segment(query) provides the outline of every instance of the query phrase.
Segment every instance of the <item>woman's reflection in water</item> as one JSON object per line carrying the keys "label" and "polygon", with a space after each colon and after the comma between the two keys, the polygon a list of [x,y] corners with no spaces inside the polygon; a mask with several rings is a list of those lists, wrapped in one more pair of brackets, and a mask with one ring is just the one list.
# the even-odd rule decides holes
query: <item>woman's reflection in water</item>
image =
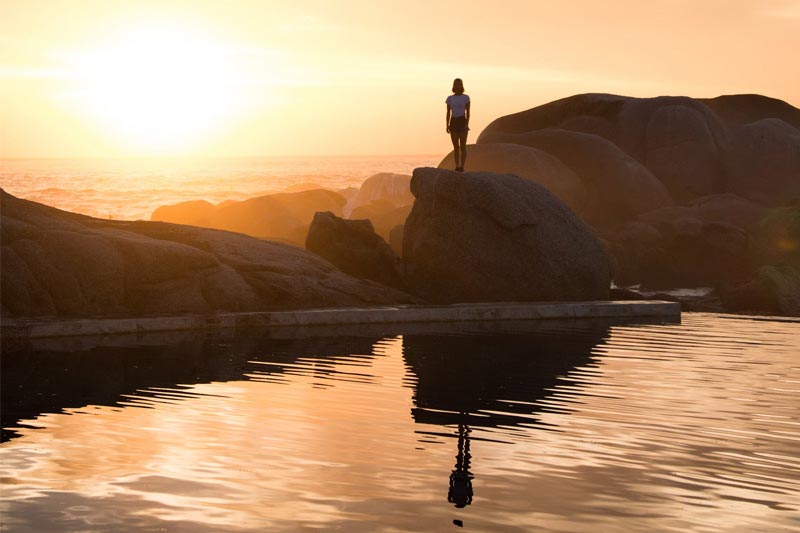
{"label": "woman's reflection in water", "polygon": [[471,458],[469,448],[469,436],[470,430],[468,425],[460,423],[458,427],[459,437],[455,468],[451,473],[448,494],[448,502],[455,504],[455,507],[462,508],[471,504],[473,496],[472,482],[473,476],[469,470]]}
{"label": "woman's reflection in water", "polygon": [[549,395],[561,378],[576,368],[590,363],[592,351],[608,334],[608,324],[587,322],[578,324],[553,321],[547,323],[526,324],[527,329],[510,333],[480,333],[469,335],[423,334],[407,334],[403,336],[403,355],[405,363],[414,376],[414,404],[411,413],[415,422],[434,427],[458,428],[458,453],[455,466],[449,477],[448,502],[460,509],[472,504],[473,496],[470,445],[470,430],[523,425],[534,428],[537,420],[531,416],[539,410],[538,401]]}

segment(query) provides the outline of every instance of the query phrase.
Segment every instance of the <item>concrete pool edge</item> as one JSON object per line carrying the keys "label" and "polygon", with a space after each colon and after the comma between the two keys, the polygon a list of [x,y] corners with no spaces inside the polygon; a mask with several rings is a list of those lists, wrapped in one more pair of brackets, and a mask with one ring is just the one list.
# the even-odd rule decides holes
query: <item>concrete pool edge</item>
{"label": "concrete pool edge", "polygon": [[173,331],[221,328],[342,326],[386,324],[495,322],[532,320],[607,318],[680,317],[680,303],[654,300],[632,301],[612,301],[460,304],[436,306],[386,306],[363,308],[329,308],[282,311],[234,313],[220,313],[205,315],[123,318],[104,318],[56,320],[4,319],[0,325],[3,338],[20,339]]}

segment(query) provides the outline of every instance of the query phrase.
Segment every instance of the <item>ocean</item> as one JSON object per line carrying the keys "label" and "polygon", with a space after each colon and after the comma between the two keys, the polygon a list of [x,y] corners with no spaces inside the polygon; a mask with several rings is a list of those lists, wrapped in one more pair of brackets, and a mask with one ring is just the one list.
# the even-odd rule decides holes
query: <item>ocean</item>
{"label": "ocean", "polygon": [[359,187],[366,178],[381,172],[410,174],[418,166],[438,166],[442,155],[394,155],[390,156],[335,156],[200,158],[80,158],[58,159],[0,159],[0,187],[13,195],[66,210],[102,218],[137,220],[149,220],[152,213],[159,206],[185,201],[203,199],[215,204],[227,200],[239,200],[311,185],[328,188]]}

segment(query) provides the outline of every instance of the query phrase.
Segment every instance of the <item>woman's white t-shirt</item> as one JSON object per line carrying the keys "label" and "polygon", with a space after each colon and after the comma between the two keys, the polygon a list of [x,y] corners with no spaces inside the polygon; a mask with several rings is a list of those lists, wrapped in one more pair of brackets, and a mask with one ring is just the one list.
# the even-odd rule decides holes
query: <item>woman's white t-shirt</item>
{"label": "woman's white t-shirt", "polygon": [[461,117],[465,116],[466,109],[466,105],[470,102],[469,96],[465,94],[454,94],[447,97],[446,102],[451,108],[453,117]]}

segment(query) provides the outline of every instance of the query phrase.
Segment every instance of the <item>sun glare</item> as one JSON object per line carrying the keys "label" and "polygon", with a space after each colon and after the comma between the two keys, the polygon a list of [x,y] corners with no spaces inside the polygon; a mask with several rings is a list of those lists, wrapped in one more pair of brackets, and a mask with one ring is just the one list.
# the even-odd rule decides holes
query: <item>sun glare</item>
{"label": "sun glare", "polygon": [[159,153],[173,153],[191,149],[217,136],[231,124],[248,104],[248,95],[241,81],[246,76],[234,45],[211,37],[200,29],[166,24],[150,24],[123,30],[107,43],[93,46],[90,51],[73,53],[69,58],[77,82],[67,93],[68,101],[82,117],[91,117],[107,134],[115,136],[127,148]]}

